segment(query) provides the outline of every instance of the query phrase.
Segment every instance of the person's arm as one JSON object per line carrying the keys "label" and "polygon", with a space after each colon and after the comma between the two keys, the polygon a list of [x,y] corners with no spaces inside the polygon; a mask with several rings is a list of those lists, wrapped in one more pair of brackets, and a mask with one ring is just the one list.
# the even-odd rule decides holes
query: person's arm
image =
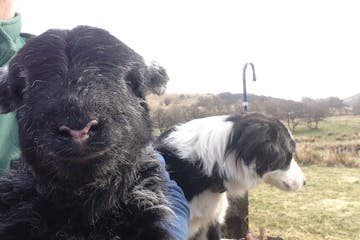
{"label": "person's arm", "polygon": [[7,63],[15,54],[25,43],[24,39],[20,36],[21,26],[21,16],[15,13],[14,5],[12,0],[0,0],[0,67]]}
{"label": "person's arm", "polygon": [[[21,17],[15,14],[15,8],[14,10],[13,0],[0,0],[0,67],[6,64],[24,44],[24,40],[20,37],[21,21]],[[18,157],[20,153],[18,146],[18,128],[14,113],[10,113],[6,114],[0,114],[0,176],[9,168],[10,162]]]}
{"label": "person's arm", "polygon": [[166,180],[166,184],[168,191],[168,196],[170,204],[170,208],[172,209],[175,214],[173,221],[170,223],[164,223],[165,227],[176,240],[188,240],[188,228],[190,213],[187,201],[181,188],[177,185],[175,181],[171,180],[168,173],[165,168],[165,160],[160,154],[156,152],[156,156],[159,160],[161,165],[163,169],[163,174]]}

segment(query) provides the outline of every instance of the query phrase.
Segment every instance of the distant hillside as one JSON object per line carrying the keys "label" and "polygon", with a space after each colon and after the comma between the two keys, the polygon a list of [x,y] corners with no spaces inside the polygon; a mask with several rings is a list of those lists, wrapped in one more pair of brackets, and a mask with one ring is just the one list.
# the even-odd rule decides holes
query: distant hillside
{"label": "distant hillside", "polygon": [[[156,95],[151,95],[147,97],[147,101],[152,109],[156,109],[160,107],[163,108],[168,108],[172,106],[172,105],[176,105],[184,107],[188,107],[192,106],[197,105],[205,100],[209,99],[216,98],[220,100],[229,104],[238,104],[242,107],[242,93],[235,93],[223,92],[225,93],[213,94],[165,94],[160,96]],[[249,105],[253,105],[255,106],[269,103],[269,102],[273,103],[275,102],[281,105],[290,103],[300,103],[291,100],[287,100],[278,98],[248,94]],[[257,109],[253,109],[250,111],[254,111]]]}
{"label": "distant hillside", "polygon": [[[188,121],[192,119],[215,115],[235,114],[243,112],[243,105],[242,94],[233,94],[229,92],[215,94],[167,94],[160,96],[151,95],[147,97],[150,106],[151,114],[155,127],[162,131],[180,122]],[[309,127],[318,128],[318,122],[327,116],[346,115],[351,113],[350,108],[345,106],[342,100],[336,97],[332,97],[325,99],[319,99],[303,98],[301,102],[271,97],[249,94],[248,99],[249,103],[248,108],[250,112],[262,112],[276,117],[280,119],[289,120],[289,115],[294,125],[293,129],[300,120],[308,123]]]}
{"label": "distant hillside", "polygon": [[205,97],[209,97],[214,96],[211,94],[165,94],[160,96],[156,95],[150,95],[146,98],[149,104],[152,109],[165,108],[167,108],[173,105],[176,105],[185,107],[189,107],[195,104],[199,101],[199,98]]}
{"label": "distant hillside", "polygon": [[360,100],[360,93],[355,95],[354,95],[345,99],[343,99],[343,103],[349,106],[353,106],[354,104]]}
{"label": "distant hillside", "polygon": [[[178,115],[182,113],[185,115],[185,120],[195,117],[202,117],[211,115],[230,114],[238,113],[243,111],[243,102],[241,93],[234,94],[227,92],[216,94],[165,94],[161,96],[151,95],[147,97],[152,112],[163,111],[171,112],[172,115]],[[286,118],[289,112],[299,112],[301,108],[302,104],[294,101],[271,97],[249,94],[248,97],[249,105],[248,107],[249,111],[262,112],[283,118]]]}

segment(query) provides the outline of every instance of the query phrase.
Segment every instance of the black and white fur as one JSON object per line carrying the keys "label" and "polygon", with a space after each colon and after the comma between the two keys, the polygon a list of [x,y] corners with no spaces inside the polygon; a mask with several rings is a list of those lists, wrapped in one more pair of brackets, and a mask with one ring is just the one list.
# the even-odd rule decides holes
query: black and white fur
{"label": "black and white fur", "polygon": [[193,120],[177,126],[161,135],[158,141],[157,149],[164,155],[171,178],[175,180],[183,190],[189,203],[190,210],[189,239],[220,239],[219,225],[223,222],[228,205],[227,194],[242,195],[250,189],[263,182],[273,185],[282,190],[289,191],[297,190],[305,184],[305,176],[293,158],[295,150],[295,142],[290,133],[282,123],[272,117],[258,113],[247,113],[231,116],[216,116]]}

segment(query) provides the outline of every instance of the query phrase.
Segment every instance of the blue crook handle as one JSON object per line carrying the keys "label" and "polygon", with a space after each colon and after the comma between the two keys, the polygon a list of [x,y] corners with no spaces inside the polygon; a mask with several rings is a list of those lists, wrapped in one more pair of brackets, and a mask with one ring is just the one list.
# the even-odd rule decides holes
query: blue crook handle
{"label": "blue crook handle", "polygon": [[253,63],[246,63],[244,66],[243,73],[243,108],[243,112],[248,112],[248,100],[246,88],[246,70],[248,65],[250,64],[251,68],[252,66],[253,77],[253,81],[256,81],[256,77],[254,65]]}

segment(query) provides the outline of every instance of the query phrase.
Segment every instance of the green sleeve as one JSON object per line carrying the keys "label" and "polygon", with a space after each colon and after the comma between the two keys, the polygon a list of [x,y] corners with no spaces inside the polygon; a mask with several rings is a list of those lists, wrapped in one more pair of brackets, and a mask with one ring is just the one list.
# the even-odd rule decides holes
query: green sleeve
{"label": "green sleeve", "polygon": [[10,164],[11,160],[18,158],[20,154],[20,151],[18,147],[18,127],[17,122],[15,117],[15,113],[9,113],[7,114],[0,114],[0,175],[2,175],[8,168]]}
{"label": "green sleeve", "polygon": [[17,14],[13,19],[7,20],[0,20],[0,66],[2,66],[8,62],[11,58],[25,43],[24,39],[20,36],[21,26],[21,15]]}
{"label": "green sleeve", "polygon": [[[18,145],[18,128],[15,116],[15,113],[8,113],[6,114],[0,114],[0,176],[9,166],[11,161],[19,156],[20,152]],[[9,20],[0,21],[0,67],[7,63],[16,52],[23,46],[25,42],[20,35],[21,27],[21,17],[18,13],[13,19]]]}

